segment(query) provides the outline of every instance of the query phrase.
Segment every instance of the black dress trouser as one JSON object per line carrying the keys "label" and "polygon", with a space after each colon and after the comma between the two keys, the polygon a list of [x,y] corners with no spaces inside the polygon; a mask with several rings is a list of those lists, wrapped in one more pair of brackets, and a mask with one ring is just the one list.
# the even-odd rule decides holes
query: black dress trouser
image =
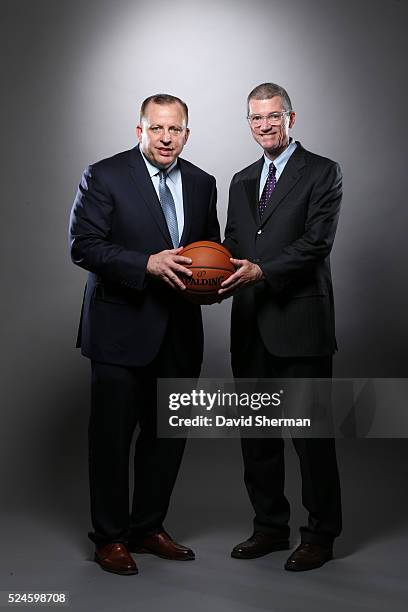
{"label": "black dress trouser", "polygon": [[[307,438],[293,437],[292,441],[299,459],[302,481],[302,502],[308,513],[308,524],[300,529],[302,541],[330,545],[341,532],[342,520],[340,484],[337,463],[334,438]],[[284,456],[284,441],[281,437],[242,438],[241,442],[244,465],[244,477],[248,493],[255,512],[254,526],[255,530],[276,535],[279,540],[289,538],[289,525],[290,507],[284,492],[285,475]],[[251,345],[243,352],[234,352],[232,356],[233,375],[238,378],[332,378],[332,356],[312,357],[296,357],[286,358],[273,356],[266,350],[257,328],[251,337]]]}
{"label": "black dress trouser", "polygon": [[[200,366],[188,361],[183,364],[178,358],[170,330],[166,335],[158,355],[153,362],[143,367],[127,367],[91,361],[91,411],[88,430],[91,515],[94,532],[88,535],[98,547],[110,542],[123,542],[140,539],[146,534],[161,530],[184,451],[185,438],[158,438],[156,434],[156,378],[174,378],[178,377],[195,378],[199,376]],[[133,502],[129,508],[129,458],[132,439],[137,423],[141,429],[135,444]]]}

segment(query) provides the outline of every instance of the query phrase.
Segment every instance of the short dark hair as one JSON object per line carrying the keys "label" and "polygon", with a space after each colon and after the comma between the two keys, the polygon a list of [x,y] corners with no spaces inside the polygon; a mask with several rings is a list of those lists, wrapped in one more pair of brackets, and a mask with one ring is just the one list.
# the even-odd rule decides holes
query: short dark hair
{"label": "short dark hair", "polygon": [[156,104],[163,105],[176,103],[180,104],[185,114],[186,120],[186,126],[188,123],[188,109],[187,105],[184,101],[177,97],[170,94],[159,93],[150,96],[144,100],[141,106],[140,111],[140,121],[142,121],[146,111],[147,106],[152,102]]}
{"label": "short dark hair", "polygon": [[293,111],[291,101],[287,92],[284,88],[277,84],[273,83],[263,83],[254,88],[249,94],[247,100],[247,112],[249,112],[249,103],[251,99],[263,100],[273,98],[271,97],[279,96],[282,98],[283,106],[286,111]]}

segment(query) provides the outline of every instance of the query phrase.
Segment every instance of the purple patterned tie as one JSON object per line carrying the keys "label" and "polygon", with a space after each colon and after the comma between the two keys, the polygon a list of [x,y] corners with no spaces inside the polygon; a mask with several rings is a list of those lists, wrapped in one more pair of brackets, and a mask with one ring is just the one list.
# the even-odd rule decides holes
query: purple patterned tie
{"label": "purple patterned tie", "polygon": [[268,202],[276,186],[276,179],[275,172],[276,174],[276,169],[273,163],[270,163],[269,170],[266,182],[263,189],[261,197],[259,203],[259,212],[261,219],[264,213]]}

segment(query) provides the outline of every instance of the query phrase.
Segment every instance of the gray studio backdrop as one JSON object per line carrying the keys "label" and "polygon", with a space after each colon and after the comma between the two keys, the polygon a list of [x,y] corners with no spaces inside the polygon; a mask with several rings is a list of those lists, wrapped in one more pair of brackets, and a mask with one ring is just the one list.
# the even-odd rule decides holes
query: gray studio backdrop
{"label": "gray studio backdrop", "polygon": [[[250,136],[245,117],[245,99],[248,91],[261,82],[272,80],[286,86],[298,115],[293,134],[308,149],[339,161],[344,173],[344,204],[332,258],[339,350],[336,360],[336,376],[406,377],[408,289],[406,280],[407,244],[406,117],[407,84],[403,74],[406,51],[407,4],[401,1],[358,0],[340,3],[333,0],[235,1],[142,2],[95,0],[3,0],[1,34],[2,91],[1,168],[2,213],[1,218],[2,307],[1,464],[6,511],[26,513],[35,508],[49,508],[51,515],[86,505],[86,428],[88,408],[88,362],[73,348],[86,273],[70,263],[67,244],[68,216],[82,170],[89,163],[134,146],[139,104],[144,97],[164,90],[186,99],[191,111],[191,136],[183,155],[216,176],[219,189],[219,217],[224,229],[229,181],[234,173],[259,157],[260,151]],[[204,308],[206,345],[203,373],[207,376],[229,376],[229,320],[230,302]]]}

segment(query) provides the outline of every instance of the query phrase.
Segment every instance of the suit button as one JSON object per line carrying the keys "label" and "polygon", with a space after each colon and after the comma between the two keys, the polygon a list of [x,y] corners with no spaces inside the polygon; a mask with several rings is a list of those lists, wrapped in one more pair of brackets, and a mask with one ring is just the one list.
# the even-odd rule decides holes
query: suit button
{"label": "suit button", "polygon": [[262,230],[261,229],[257,231],[258,236],[259,235],[262,234]]}

